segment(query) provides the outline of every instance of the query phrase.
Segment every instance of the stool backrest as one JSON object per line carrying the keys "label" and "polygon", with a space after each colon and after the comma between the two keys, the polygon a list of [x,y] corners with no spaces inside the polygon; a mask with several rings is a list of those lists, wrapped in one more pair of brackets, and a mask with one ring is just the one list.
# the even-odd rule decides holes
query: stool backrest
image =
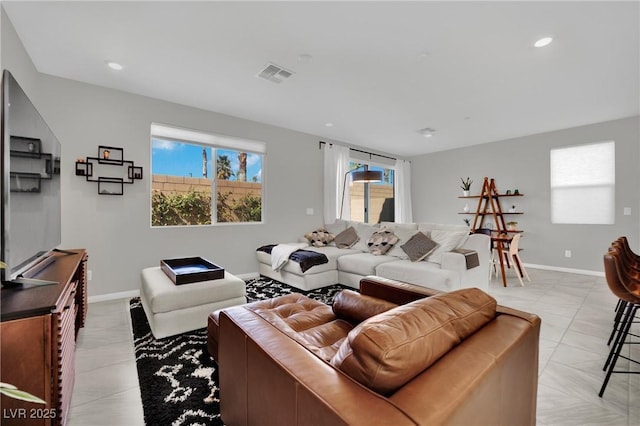
{"label": "stool backrest", "polygon": [[611,248],[608,253],[604,255],[604,267],[607,284],[614,295],[621,299],[631,303],[640,303],[640,283],[629,279],[625,272],[620,256],[621,256],[618,250],[614,248]]}

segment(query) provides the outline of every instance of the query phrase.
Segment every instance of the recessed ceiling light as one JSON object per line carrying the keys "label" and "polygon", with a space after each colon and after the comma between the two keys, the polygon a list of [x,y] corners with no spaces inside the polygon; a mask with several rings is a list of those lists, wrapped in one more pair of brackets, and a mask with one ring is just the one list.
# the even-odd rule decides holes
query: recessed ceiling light
{"label": "recessed ceiling light", "polygon": [[543,37],[535,42],[534,45],[536,47],[543,47],[549,45],[553,40],[553,38],[551,37]]}
{"label": "recessed ceiling light", "polygon": [[113,61],[106,61],[107,65],[112,69],[120,71],[121,70],[124,68],[120,63]]}
{"label": "recessed ceiling light", "polygon": [[326,125],[324,126],[328,127],[332,127],[335,125],[331,122],[328,122],[324,124]]}
{"label": "recessed ceiling light", "polygon": [[298,57],[298,62],[303,63],[310,63],[313,61],[313,57],[311,55],[307,54],[300,54]]}

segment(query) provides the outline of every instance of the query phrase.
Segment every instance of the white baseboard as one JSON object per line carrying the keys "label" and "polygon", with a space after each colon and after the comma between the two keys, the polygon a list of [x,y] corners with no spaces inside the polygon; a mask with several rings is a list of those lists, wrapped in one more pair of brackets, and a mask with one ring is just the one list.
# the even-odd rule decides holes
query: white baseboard
{"label": "white baseboard", "polygon": [[[604,277],[604,272],[560,267],[534,264],[524,263],[524,267],[535,269],[549,270],[554,271],[586,275]],[[88,297],[88,303],[102,302],[107,301],[130,298],[139,296],[139,290],[132,290],[123,292],[111,293],[102,295],[92,296]],[[259,278],[260,274],[257,272],[253,272],[236,275],[240,279],[246,280]]]}
{"label": "white baseboard", "polygon": [[257,272],[253,272],[251,273],[250,273],[235,275],[239,278],[243,280],[256,279],[260,277],[260,274]]}
{"label": "white baseboard", "polygon": [[528,268],[537,269],[548,270],[562,272],[578,274],[603,277],[605,276],[604,272],[600,271],[583,270],[581,269],[567,268],[552,266],[523,263],[524,266]]}
{"label": "white baseboard", "polygon": [[[139,297],[140,293],[139,290],[132,290],[128,291],[92,296],[88,297],[88,303],[92,303],[108,301],[116,300],[121,299],[128,299],[134,297]],[[260,274],[257,272],[250,272],[252,273],[241,274],[236,276],[241,279],[246,280],[259,278]]]}
{"label": "white baseboard", "polygon": [[116,300],[121,299],[126,299],[134,297],[138,297],[140,293],[139,290],[133,290],[131,291],[120,292],[114,293],[110,293],[102,295],[92,296],[88,296],[88,303],[92,303],[108,301]]}

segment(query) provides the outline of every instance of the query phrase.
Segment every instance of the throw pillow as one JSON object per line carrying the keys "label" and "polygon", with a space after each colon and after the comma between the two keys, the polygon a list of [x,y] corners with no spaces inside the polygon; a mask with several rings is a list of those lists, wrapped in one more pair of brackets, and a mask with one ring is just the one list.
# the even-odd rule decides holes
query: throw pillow
{"label": "throw pillow", "polygon": [[328,245],[335,237],[335,236],[327,231],[323,228],[319,228],[307,234],[306,233],[304,237],[310,242],[312,246],[317,247],[323,247]]}
{"label": "throw pillow", "polygon": [[382,255],[389,251],[394,244],[398,242],[398,238],[392,231],[387,228],[382,228],[378,231],[374,232],[368,240],[367,243],[370,252],[375,255]]}
{"label": "throw pillow", "polygon": [[335,219],[337,220],[332,224],[326,224],[324,225],[324,229],[330,233],[336,235],[345,230],[348,226],[348,222],[344,220],[339,219]]}
{"label": "throw pillow", "polygon": [[387,396],[391,394],[428,368],[442,356],[495,318],[496,314],[496,300],[478,288],[467,288],[446,293],[442,293],[393,308],[365,320],[351,330],[343,341],[330,363],[358,382],[380,394]]}
{"label": "throw pillow", "polygon": [[350,248],[358,241],[358,235],[353,227],[349,227],[337,235],[336,234],[334,241],[337,247],[345,249]]}
{"label": "throw pillow", "polygon": [[441,264],[442,253],[448,252],[459,247],[462,241],[468,239],[468,231],[462,232],[457,232],[438,230],[434,230],[430,232],[430,238],[438,244],[435,250],[432,251],[430,255],[427,256],[426,260],[434,263]]}
{"label": "throw pillow", "polygon": [[381,228],[376,224],[372,225],[365,223],[360,222],[352,223],[354,226],[359,239],[357,242],[352,248],[363,252],[368,252],[368,245],[367,243],[372,234]]}
{"label": "throw pillow", "polygon": [[400,259],[409,259],[409,257],[401,247],[401,245],[406,243],[417,231],[417,224],[393,224],[385,227],[390,228],[399,239],[399,240],[387,253],[387,255],[396,257]]}
{"label": "throw pillow", "polygon": [[420,261],[427,257],[432,251],[436,249],[437,244],[423,233],[422,232],[418,232],[412,236],[405,244],[401,245],[402,250],[407,254],[412,262]]}

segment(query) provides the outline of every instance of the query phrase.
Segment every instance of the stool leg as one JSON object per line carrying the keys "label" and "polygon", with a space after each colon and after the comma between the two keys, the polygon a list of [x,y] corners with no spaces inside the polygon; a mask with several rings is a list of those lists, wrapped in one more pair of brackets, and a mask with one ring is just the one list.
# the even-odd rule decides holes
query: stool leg
{"label": "stool leg", "polygon": [[638,308],[639,307],[635,305],[629,304],[630,305],[624,320],[624,326],[619,335],[621,335],[617,339],[617,347],[613,358],[609,366],[605,379],[598,395],[602,397],[607,386],[609,380],[619,356],[622,348],[624,344],[635,315]]}
{"label": "stool leg", "polygon": [[614,320],[614,325],[612,331],[608,340],[607,343],[608,347],[610,345],[617,330],[619,326],[621,318],[627,305],[627,302],[622,300],[623,299],[619,299],[617,304],[616,307],[616,314]]}
{"label": "stool leg", "polygon": [[630,313],[633,308],[633,304],[629,303],[624,311],[624,318],[621,318],[620,326],[617,331],[613,346],[611,348],[607,359],[603,368],[603,371],[606,371],[610,364],[612,360],[619,345],[621,337],[626,326],[628,321],[633,322],[633,317],[629,318]]}

